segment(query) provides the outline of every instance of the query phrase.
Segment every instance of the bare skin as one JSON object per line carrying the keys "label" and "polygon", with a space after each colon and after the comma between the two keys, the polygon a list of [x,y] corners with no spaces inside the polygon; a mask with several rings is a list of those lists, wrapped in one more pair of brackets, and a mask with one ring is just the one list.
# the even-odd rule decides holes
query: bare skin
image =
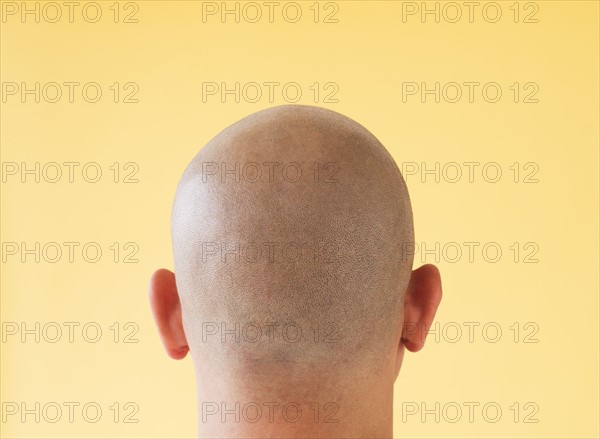
{"label": "bare skin", "polygon": [[405,348],[415,353],[422,348],[442,296],[440,273],[432,264],[412,270],[414,237],[410,201],[404,180],[390,155],[371,133],[351,119],[331,111],[311,106],[281,106],[255,113],[222,131],[196,155],[181,178],[173,207],[172,230],[176,273],[162,268],[153,274],[150,284],[150,304],[165,349],[173,359],[182,359],[191,351],[196,373],[198,401],[198,429],[200,437],[365,437],[374,438],[393,437],[393,387],[403,360]]}

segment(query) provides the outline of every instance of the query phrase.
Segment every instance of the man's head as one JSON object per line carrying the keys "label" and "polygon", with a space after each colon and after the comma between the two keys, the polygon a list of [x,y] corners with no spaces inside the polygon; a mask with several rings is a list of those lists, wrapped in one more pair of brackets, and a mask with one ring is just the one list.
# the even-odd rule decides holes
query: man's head
{"label": "man's head", "polygon": [[[441,297],[438,271],[431,265],[412,272],[414,242],[412,212],[407,187],[391,155],[369,131],[352,120],[333,111],[309,106],[281,106],[254,113],[223,130],[196,155],[185,171],[177,189],[171,222],[176,275],[162,269],[155,273],[151,286],[151,301],[162,338],[170,355],[181,359],[190,349],[202,387],[211,388],[211,381],[220,378],[236,389],[264,390],[270,395],[289,395],[296,388],[332,388],[351,385],[372,387],[374,382],[393,384],[402,360],[403,347],[418,351]],[[410,331],[403,323],[411,321]]]}

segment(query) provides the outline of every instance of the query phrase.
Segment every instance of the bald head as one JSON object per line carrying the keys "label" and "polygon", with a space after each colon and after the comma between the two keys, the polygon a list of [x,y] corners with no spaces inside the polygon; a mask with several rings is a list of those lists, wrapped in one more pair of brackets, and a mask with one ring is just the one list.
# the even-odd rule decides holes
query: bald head
{"label": "bald head", "polygon": [[394,386],[406,349],[415,352],[422,348],[442,296],[438,268],[429,264],[412,271],[414,242],[411,207],[406,185],[395,163],[381,143],[366,128],[337,112],[310,106],[280,106],[255,113],[220,131],[194,158],[185,171],[178,186],[172,216],[175,273],[162,268],[153,274],[150,286],[150,302],[163,344],[171,358],[182,359],[191,350],[197,381],[199,433],[202,437],[392,437]]}
{"label": "bald head", "polygon": [[173,212],[172,229],[177,285],[181,301],[185,331],[192,351],[206,358],[243,365],[253,361],[263,362],[313,364],[342,362],[360,365],[394,348],[403,295],[409,280],[413,260],[405,244],[413,241],[412,213],[406,186],[396,164],[380,142],[366,129],[352,120],[333,111],[309,106],[280,106],[255,113],[226,128],[208,143],[189,164],[178,186]]}
{"label": "bald head", "polygon": [[179,184],[173,209],[172,226],[176,276],[186,336],[192,353],[221,365],[246,366],[249,362],[307,364],[364,364],[389,353],[398,340],[402,295],[408,284],[413,260],[405,244],[413,241],[412,213],[406,185],[394,161],[379,141],[360,124],[336,112],[311,106],[281,106],[254,113],[223,130],[198,153],[187,168]]}

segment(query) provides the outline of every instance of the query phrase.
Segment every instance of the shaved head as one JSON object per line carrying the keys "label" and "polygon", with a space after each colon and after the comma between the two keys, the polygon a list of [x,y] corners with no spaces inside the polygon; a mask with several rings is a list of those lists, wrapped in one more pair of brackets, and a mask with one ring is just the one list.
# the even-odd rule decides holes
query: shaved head
{"label": "shaved head", "polygon": [[412,271],[414,247],[412,210],[406,185],[394,160],[373,134],[352,119],[327,109],[301,105],[273,107],[250,115],[221,131],[191,161],[178,184],[171,222],[176,273],[161,268],[152,275],[149,298],[163,344],[171,358],[182,359],[190,352],[194,362],[198,400],[198,429],[201,437],[392,437],[394,386],[406,350],[420,351],[441,299],[441,284],[438,268],[429,264]]}
{"label": "shaved head", "polygon": [[275,370],[281,362],[289,369],[301,372],[306,364],[330,367],[372,365],[375,359],[392,353],[399,340],[403,294],[408,284],[412,266],[412,254],[406,254],[407,244],[414,242],[411,206],[405,183],[393,159],[380,142],[360,124],[336,112],[316,107],[298,105],[275,107],[255,113],[233,124],[214,137],[192,160],[179,183],[173,210],[172,227],[177,285],[181,301],[185,331],[192,353],[220,367],[245,367],[253,362],[270,363]]}

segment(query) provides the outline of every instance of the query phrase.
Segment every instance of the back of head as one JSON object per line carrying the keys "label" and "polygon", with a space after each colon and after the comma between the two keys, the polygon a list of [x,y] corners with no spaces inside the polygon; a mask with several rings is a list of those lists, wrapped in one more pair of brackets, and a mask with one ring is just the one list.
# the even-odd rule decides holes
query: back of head
{"label": "back of head", "polygon": [[380,142],[364,127],[337,112],[310,106],[280,106],[254,113],[223,130],[198,153],[186,170],[178,186],[172,221],[176,279],[180,297],[185,331],[194,359],[202,371],[236,377],[242,372],[247,379],[269,381],[278,376],[300,381],[308,373],[332,372],[338,377],[352,377],[383,362],[396,351],[401,331],[402,295],[408,284],[413,261],[405,243],[413,242],[412,212],[406,186],[396,164]]}

